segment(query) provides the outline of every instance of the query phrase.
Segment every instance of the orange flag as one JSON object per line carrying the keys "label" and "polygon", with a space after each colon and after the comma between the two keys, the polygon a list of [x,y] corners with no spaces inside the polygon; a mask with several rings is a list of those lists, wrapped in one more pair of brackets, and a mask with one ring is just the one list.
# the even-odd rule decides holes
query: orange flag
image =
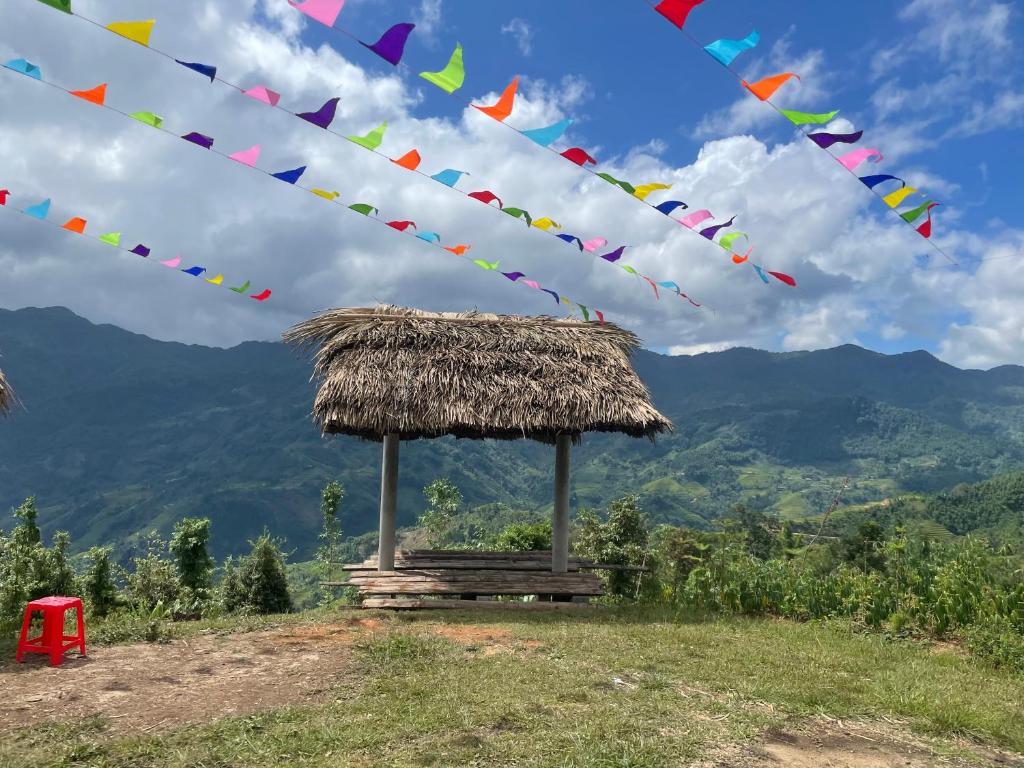
{"label": "orange flag", "polygon": [[742,84],[762,101],[766,101],[771,98],[778,89],[790,79],[796,77],[799,81],[800,77],[794,73],[788,72],[766,78],[753,84],[749,84],[743,79]]}
{"label": "orange flag", "polygon": [[393,163],[409,170],[416,170],[421,162],[421,157],[417,150],[413,149],[400,158],[392,160]]}
{"label": "orange flag", "polygon": [[101,106],[105,104],[105,97],[107,84],[105,83],[88,90],[69,91],[71,95],[85,100]]}
{"label": "orange flag", "polygon": [[74,217],[64,224],[61,228],[80,234],[84,233],[87,223],[85,219],[78,217]]}
{"label": "orange flag", "polygon": [[480,111],[498,121],[502,122],[511,115],[518,86],[518,77],[515,77],[506,88],[495,105],[483,107],[476,105],[471,105]]}
{"label": "orange flag", "polygon": [[452,247],[445,247],[445,250],[449,251],[456,255],[460,256],[470,249],[470,245],[459,245]]}

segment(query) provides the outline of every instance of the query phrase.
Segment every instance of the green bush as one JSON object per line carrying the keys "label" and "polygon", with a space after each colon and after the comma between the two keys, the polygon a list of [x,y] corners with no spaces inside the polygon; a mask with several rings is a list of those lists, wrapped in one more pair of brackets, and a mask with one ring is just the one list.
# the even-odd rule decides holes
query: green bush
{"label": "green bush", "polygon": [[963,634],[968,650],[997,667],[1009,669],[1024,675],[1024,636],[1009,619],[1003,616],[989,616],[966,629]]}
{"label": "green bush", "polygon": [[237,564],[230,558],[226,561],[220,589],[221,604],[226,611],[265,614],[290,612],[293,606],[287,583],[285,560],[279,543],[266,532],[252,543],[252,551]]}
{"label": "green bush", "polygon": [[510,551],[514,552],[548,550],[552,549],[552,525],[550,520],[533,524],[523,523],[516,523],[509,525],[493,536],[489,543],[488,549],[495,551]]}
{"label": "green bush", "polygon": [[82,584],[85,597],[93,615],[102,618],[111,613],[118,605],[118,591],[114,576],[113,566],[110,557],[112,551],[110,547],[93,547],[86,555],[88,566],[83,576]]}

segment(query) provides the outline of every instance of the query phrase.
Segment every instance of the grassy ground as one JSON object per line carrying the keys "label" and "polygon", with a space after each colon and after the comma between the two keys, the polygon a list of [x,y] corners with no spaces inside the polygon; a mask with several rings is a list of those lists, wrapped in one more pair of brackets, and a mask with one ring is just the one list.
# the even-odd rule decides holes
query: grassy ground
{"label": "grassy ground", "polygon": [[[586,616],[426,613],[388,617],[345,650],[355,656],[351,674],[329,682],[330,700],[150,734],[124,736],[99,717],[0,735],[0,766],[217,766],[581,766],[634,768],[689,765],[726,744],[752,741],[767,730],[814,718],[869,719],[903,723],[907,729],[933,739],[939,753],[957,754],[966,739],[1024,754],[1024,679],[990,669],[957,654],[850,632],[846,627],[759,620],[679,620],[662,613],[622,610]],[[481,623],[504,638],[500,649],[476,639]],[[15,682],[0,669],[2,687]],[[309,621],[340,620],[314,613]],[[185,646],[168,646],[168,652],[185,653]]]}

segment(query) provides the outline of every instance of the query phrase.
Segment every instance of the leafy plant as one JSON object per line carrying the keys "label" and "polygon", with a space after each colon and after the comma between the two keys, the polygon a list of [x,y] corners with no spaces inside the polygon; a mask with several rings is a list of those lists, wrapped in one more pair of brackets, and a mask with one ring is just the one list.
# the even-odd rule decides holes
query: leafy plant
{"label": "leafy plant", "polygon": [[427,531],[427,543],[430,548],[442,548],[450,544],[454,519],[462,506],[463,498],[458,488],[448,479],[442,478],[434,481],[422,490],[429,506],[419,519],[419,525]]}

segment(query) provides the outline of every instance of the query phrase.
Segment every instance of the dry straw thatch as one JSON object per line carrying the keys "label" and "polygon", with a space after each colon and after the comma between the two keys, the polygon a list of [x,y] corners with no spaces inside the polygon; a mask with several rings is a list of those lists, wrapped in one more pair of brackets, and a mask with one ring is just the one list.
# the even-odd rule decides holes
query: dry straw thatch
{"label": "dry straw thatch", "polygon": [[9,384],[2,370],[0,370],[0,415],[4,415],[9,412],[14,402],[15,398],[13,390]]}
{"label": "dry straw thatch", "polygon": [[580,435],[590,431],[616,432],[647,438],[672,429],[672,423],[654,408],[647,390],[628,359],[638,342],[635,335],[612,324],[587,323],[543,317],[506,316],[480,313],[435,313],[384,305],[373,308],[333,309],[299,324],[284,333],[285,342],[315,348],[314,377],[319,383],[312,416],[325,434],[346,434],[374,440],[393,432],[405,439],[451,435],[468,438],[531,439],[552,443],[558,434]]}

